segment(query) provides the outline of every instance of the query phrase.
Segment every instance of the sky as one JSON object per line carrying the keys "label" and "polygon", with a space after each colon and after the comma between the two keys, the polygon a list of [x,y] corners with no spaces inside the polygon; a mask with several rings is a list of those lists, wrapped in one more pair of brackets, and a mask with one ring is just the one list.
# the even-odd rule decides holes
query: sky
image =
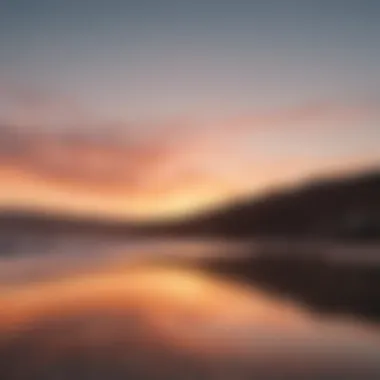
{"label": "sky", "polygon": [[0,206],[33,208],[83,214],[98,214],[109,217],[147,218],[180,216],[286,183],[328,173],[359,169],[380,164],[380,3],[375,0],[182,1],[52,0],[0,0]]}

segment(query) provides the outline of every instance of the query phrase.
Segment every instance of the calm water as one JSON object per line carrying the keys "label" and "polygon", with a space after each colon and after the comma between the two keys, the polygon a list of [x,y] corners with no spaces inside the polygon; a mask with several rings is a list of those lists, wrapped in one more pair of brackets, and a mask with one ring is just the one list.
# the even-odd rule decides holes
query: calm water
{"label": "calm water", "polygon": [[258,289],[231,282],[226,276],[222,278],[180,264],[172,265],[153,264],[140,258],[163,254],[198,257],[222,252],[222,246],[198,242],[169,244],[156,242],[143,245],[136,243],[121,247],[116,244],[109,249],[103,245],[92,251],[74,243],[50,254],[26,253],[4,257],[0,262],[0,379],[193,379],[380,379],[380,329],[376,325],[344,318],[334,319],[311,313],[301,306],[264,293]]}

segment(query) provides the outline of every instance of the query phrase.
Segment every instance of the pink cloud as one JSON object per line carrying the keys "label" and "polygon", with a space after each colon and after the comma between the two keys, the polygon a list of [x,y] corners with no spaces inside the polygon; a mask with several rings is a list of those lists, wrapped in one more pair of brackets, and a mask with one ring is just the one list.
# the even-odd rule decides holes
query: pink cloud
{"label": "pink cloud", "polygon": [[285,174],[291,177],[317,170],[318,165],[324,170],[328,170],[329,162],[315,163],[307,157],[287,157],[263,163],[254,150],[248,156],[241,151],[241,142],[248,138],[254,138],[256,133],[269,130],[294,132],[310,129],[321,132],[332,127],[343,130],[354,120],[358,121],[379,120],[379,107],[371,103],[357,104],[316,103],[292,108],[277,109],[270,112],[221,120],[210,118],[206,120],[175,120],[131,125],[124,121],[118,122],[99,119],[96,114],[83,109],[73,102],[22,89],[3,86],[0,90],[0,98],[6,98],[14,105],[0,114],[0,167],[11,167],[74,192],[79,189],[96,190],[127,195],[155,196],[199,188],[238,192],[252,189],[283,178]]}

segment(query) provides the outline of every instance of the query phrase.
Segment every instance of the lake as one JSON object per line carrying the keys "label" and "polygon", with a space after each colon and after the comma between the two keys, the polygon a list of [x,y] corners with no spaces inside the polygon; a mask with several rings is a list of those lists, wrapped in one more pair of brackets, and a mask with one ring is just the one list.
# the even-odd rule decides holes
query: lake
{"label": "lake", "polygon": [[225,246],[223,242],[191,241],[154,241],[122,243],[118,242],[74,241],[56,244],[54,250],[39,251],[26,245],[16,254],[2,256],[0,262],[0,379],[132,379],[243,379],[380,379],[380,328],[376,322],[346,314],[332,315],[316,312],[289,298],[263,290],[260,286],[236,280],[225,272],[209,271],[199,263],[205,257],[233,255],[231,246]]}

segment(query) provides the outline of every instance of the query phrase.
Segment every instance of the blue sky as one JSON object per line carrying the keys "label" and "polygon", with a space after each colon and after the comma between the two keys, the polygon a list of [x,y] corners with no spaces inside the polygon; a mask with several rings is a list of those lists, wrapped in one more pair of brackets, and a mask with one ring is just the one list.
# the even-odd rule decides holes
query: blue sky
{"label": "blue sky", "polygon": [[21,1],[1,1],[0,24],[0,76],[67,96],[99,110],[132,118],[169,117],[197,113],[249,113],[258,108],[318,101],[377,98],[379,94],[380,32],[380,6],[377,1],[309,1],[158,1],[114,1],[29,0]]}

